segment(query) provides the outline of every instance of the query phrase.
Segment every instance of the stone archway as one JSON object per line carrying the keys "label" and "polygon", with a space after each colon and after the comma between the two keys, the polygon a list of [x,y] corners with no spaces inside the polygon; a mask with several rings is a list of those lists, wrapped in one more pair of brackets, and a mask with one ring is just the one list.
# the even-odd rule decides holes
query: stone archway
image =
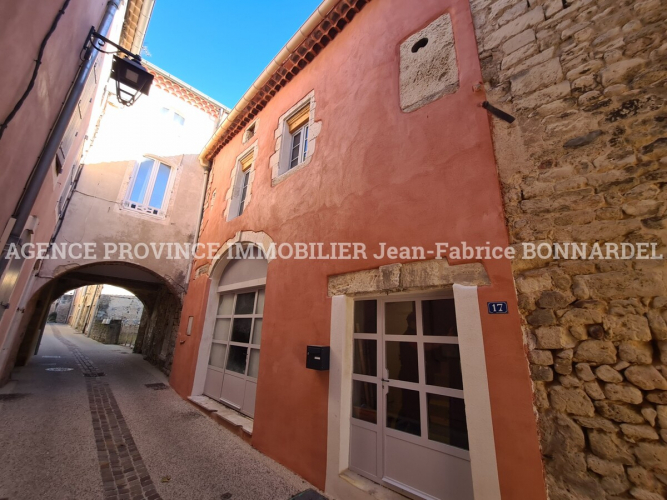
{"label": "stone archway", "polygon": [[51,302],[56,298],[71,290],[88,285],[108,284],[121,287],[131,292],[143,303],[144,307],[135,345],[134,352],[143,354],[144,358],[168,374],[171,368],[174,346],[179,324],[182,305],[182,293],[171,283],[151,270],[132,263],[111,261],[103,263],[99,262],[81,266],[58,268],[52,277],[35,290],[22,312],[22,316],[9,336],[13,341],[11,345],[4,346],[2,352],[4,371],[0,376],[0,381],[6,379],[14,366],[23,366],[38,349]]}

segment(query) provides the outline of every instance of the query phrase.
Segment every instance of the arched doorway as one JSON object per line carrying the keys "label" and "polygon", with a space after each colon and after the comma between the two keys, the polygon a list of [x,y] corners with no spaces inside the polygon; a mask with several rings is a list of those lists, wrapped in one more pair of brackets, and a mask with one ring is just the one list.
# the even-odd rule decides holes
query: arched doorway
{"label": "arched doorway", "polygon": [[259,362],[264,303],[264,292],[268,262],[259,248],[251,245],[243,254],[243,258],[236,258],[219,262],[213,272],[204,332],[200,349],[198,365],[206,368],[201,393],[234,408],[250,417],[254,416],[256,388],[259,372]]}

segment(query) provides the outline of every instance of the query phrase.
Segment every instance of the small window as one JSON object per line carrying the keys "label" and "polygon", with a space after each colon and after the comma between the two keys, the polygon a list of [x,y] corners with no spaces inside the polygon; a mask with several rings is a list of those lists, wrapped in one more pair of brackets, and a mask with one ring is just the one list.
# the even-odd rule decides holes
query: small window
{"label": "small window", "polygon": [[254,150],[253,150],[238,160],[237,165],[237,172],[229,214],[228,221],[243,214],[247,204],[250,187],[250,176],[252,167],[254,163]]}
{"label": "small window", "polygon": [[164,120],[179,126],[184,126],[185,118],[180,114],[173,110],[166,107],[161,107],[160,113]]}
{"label": "small window", "polygon": [[244,143],[248,141],[254,137],[256,133],[256,130],[257,122],[253,122],[246,130],[244,134],[243,140],[243,144]]}
{"label": "small window", "polygon": [[163,215],[166,208],[167,191],[170,184],[172,169],[170,166],[151,158],[144,158],[135,168],[131,181],[127,197],[124,203],[124,207],[140,211],[154,215]]}
{"label": "small window", "polygon": [[296,112],[289,118],[286,121],[289,132],[290,138],[288,142],[290,146],[288,159],[289,161],[287,170],[294,168],[305,161],[308,149],[308,140],[310,109],[310,103]]}

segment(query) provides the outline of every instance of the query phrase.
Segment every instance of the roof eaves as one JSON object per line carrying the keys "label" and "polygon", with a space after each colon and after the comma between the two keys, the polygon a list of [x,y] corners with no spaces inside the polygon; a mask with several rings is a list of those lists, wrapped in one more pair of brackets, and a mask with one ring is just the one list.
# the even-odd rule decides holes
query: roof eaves
{"label": "roof eaves", "polygon": [[199,156],[200,164],[207,165],[213,157],[263,109],[272,97],[315,58],[370,0],[324,0],[316,10],[289,41],[256,80],[245,94],[222,122]]}

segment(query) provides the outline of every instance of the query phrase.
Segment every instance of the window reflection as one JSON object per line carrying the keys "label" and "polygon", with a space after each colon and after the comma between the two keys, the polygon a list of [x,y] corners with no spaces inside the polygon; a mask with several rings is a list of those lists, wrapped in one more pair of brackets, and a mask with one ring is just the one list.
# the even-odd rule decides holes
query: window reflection
{"label": "window reflection", "polygon": [[442,344],[424,343],[424,354],[426,369],[426,384],[431,385],[463,390],[463,388],[459,348],[458,344]]}
{"label": "window reflection", "polygon": [[439,395],[427,394],[428,429],[429,439],[435,441],[469,450],[467,427],[465,409],[465,404],[463,399]]}
{"label": "window reflection", "polygon": [[377,342],[374,340],[364,340],[356,339],[354,342],[354,355],[353,372],[356,374],[373,376],[377,376]]}
{"label": "window reflection", "polygon": [[377,423],[377,385],[372,383],[364,382],[353,380],[352,395],[352,416],[357,419],[363,420],[372,423]]}
{"label": "window reflection", "polygon": [[354,302],[354,333],[377,333],[377,300],[362,300]]}
{"label": "window reflection", "polygon": [[387,409],[386,411],[387,427],[400,431],[419,436],[421,435],[420,407],[418,391],[411,390],[394,387],[389,387],[387,395]]}
{"label": "window reflection", "polygon": [[454,303],[454,299],[439,299],[437,300],[426,300],[422,301],[423,330],[425,335],[432,336],[458,336]]}
{"label": "window reflection", "polygon": [[385,304],[385,334],[390,335],[417,335],[416,322],[415,301],[408,301],[406,302],[390,302]]}

